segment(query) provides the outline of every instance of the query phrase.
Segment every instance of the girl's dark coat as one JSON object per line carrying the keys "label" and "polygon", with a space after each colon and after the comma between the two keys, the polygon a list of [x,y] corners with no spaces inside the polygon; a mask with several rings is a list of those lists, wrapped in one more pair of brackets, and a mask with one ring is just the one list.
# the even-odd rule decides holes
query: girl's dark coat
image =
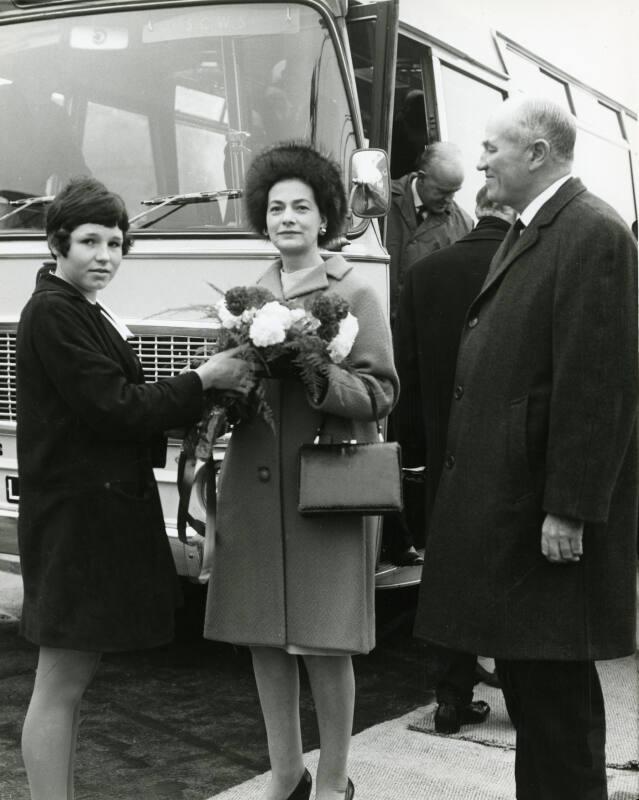
{"label": "girl's dark coat", "polygon": [[50,274],[43,275],[22,313],[17,338],[18,446],[20,497],[18,533],[24,589],[22,633],[38,645],[96,651],[111,651],[156,646],[172,639],[174,609],[179,591],[152,469],[154,456],[163,451],[163,430],[196,420],[202,409],[202,389],[199,377],[193,373],[147,385],[134,352],[99,311],[70,285]]}
{"label": "girl's dark coat", "polygon": [[[540,210],[507,255],[512,231],[497,251],[484,286],[468,312],[460,344],[455,383],[460,389],[452,400],[446,458],[431,521],[415,630],[419,636],[458,650],[509,659],[584,660],[622,657],[634,652],[635,629],[637,500],[637,249],[628,227],[607,204],[587,192],[579,180],[570,178]],[[548,563],[540,549],[542,523],[546,512],[585,521],[581,563],[561,566]]]}

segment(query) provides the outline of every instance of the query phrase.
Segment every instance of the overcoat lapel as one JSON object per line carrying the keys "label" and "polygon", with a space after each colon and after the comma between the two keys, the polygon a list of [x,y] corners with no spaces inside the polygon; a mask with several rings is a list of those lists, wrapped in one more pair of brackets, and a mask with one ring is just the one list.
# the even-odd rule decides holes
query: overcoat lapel
{"label": "overcoat lapel", "polygon": [[114,327],[103,315],[98,306],[95,310],[96,318],[96,323],[100,331],[100,335],[106,346],[111,353],[122,365],[125,372],[130,380],[140,380],[143,376],[142,368],[132,348]]}
{"label": "overcoat lapel", "polygon": [[477,299],[478,300],[492,287],[517,259],[537,242],[542,228],[551,224],[563,208],[579,194],[586,190],[580,179],[572,178],[562,185],[555,195],[548,200],[537,213],[531,222],[519,236],[518,240],[514,241],[517,235],[514,229],[514,225],[510,228],[502,244],[492,260],[486,280]]}
{"label": "overcoat lapel", "polygon": [[417,229],[415,206],[413,200],[411,185],[415,173],[412,173],[408,178],[400,203],[398,205],[402,220],[412,236]]}
{"label": "overcoat lapel", "polygon": [[[340,255],[334,255],[306,276],[304,280],[296,287],[294,293],[289,295],[287,299],[293,299],[304,296],[316,291],[325,290],[329,287],[329,277],[340,281],[352,268]],[[279,300],[284,298],[280,272],[281,263],[279,260],[272,264],[258,281],[259,285],[270,290]]]}

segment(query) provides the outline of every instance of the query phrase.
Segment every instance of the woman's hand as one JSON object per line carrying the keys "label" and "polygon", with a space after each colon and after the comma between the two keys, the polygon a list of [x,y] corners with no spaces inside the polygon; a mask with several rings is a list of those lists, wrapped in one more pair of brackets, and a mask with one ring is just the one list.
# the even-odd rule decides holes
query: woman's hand
{"label": "woman's hand", "polygon": [[245,348],[237,347],[215,354],[195,370],[199,375],[205,390],[212,388],[223,390],[232,390],[246,396],[256,383],[255,379],[253,365],[238,356]]}

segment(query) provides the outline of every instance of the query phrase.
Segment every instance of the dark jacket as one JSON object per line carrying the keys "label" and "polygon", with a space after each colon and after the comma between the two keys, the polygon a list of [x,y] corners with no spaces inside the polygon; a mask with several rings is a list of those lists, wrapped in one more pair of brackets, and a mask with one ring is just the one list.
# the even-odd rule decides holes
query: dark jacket
{"label": "dark jacket", "polygon": [[409,266],[417,260],[437,250],[452,244],[471,230],[473,225],[471,217],[453,202],[451,211],[441,214],[430,213],[418,227],[416,220],[415,207],[410,183],[417,173],[411,173],[392,182],[392,200],[387,222],[386,237],[386,246],[390,256],[390,296],[391,318],[395,318],[399,297],[405,274]]}
{"label": "dark jacket", "polygon": [[[586,191],[579,180],[571,179],[542,207],[509,252],[511,231],[495,256],[482,291],[470,307],[461,338],[455,380],[456,392],[450,415],[446,456],[431,521],[415,629],[418,636],[455,649],[509,659],[585,660],[622,657],[635,652],[635,628],[637,499],[637,249],[628,227],[611,207]],[[584,555],[578,564],[560,566],[549,563],[540,551],[541,525],[547,512],[584,521]]]}
{"label": "dark jacket", "polygon": [[401,295],[394,336],[396,366],[400,377],[401,395],[393,416],[396,434],[407,464],[426,464],[426,514],[429,518],[443,464],[451,400],[453,396],[455,368],[460,335],[467,309],[482,287],[492,258],[509,229],[509,223],[497,217],[485,217],[480,219],[475,229],[454,244],[417,261],[407,272]]}
{"label": "dark jacket", "polygon": [[51,275],[43,275],[22,313],[17,337],[17,439],[20,485],[19,545],[25,594],[21,630],[28,639],[40,645],[97,651],[120,650],[164,644],[172,638],[176,585],[176,574],[164,528],[163,517],[152,469],[152,452],[161,448],[164,430],[197,420],[202,408],[201,379],[194,373],[147,385],[134,352],[99,311],[69,284]]}

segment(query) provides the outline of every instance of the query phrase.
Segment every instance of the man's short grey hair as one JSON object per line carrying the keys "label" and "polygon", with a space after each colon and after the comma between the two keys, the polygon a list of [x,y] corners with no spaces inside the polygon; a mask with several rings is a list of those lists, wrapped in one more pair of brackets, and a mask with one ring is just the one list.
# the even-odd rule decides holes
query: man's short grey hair
{"label": "man's short grey hair", "polygon": [[460,148],[455,144],[448,142],[435,142],[428,145],[419,156],[416,163],[417,169],[427,173],[432,165],[437,162],[451,162],[462,166],[462,154]]}
{"label": "man's short grey hair", "polygon": [[571,114],[558,104],[544,98],[526,98],[521,101],[519,109],[519,120],[522,140],[531,143],[537,139],[544,139],[549,143],[552,156],[557,160],[563,162],[569,162],[573,160],[576,137],[576,124]]}

